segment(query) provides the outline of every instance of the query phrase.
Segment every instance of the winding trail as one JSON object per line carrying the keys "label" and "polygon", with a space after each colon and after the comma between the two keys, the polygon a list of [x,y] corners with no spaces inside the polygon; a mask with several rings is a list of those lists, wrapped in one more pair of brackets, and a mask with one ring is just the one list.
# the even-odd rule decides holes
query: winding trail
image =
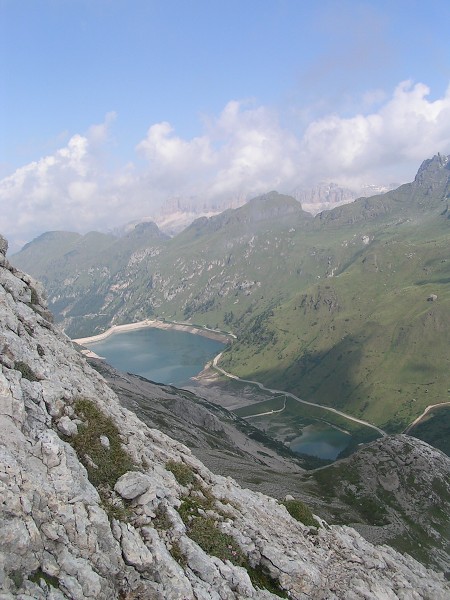
{"label": "winding trail", "polygon": [[254,415],[249,415],[241,417],[245,419],[246,419],[263,416],[270,415],[277,413],[280,413],[284,411],[286,407],[286,394],[284,397],[284,403],[282,408],[281,409],[273,410],[263,413],[259,413]]}
{"label": "winding trail", "polygon": [[442,402],[444,403],[440,403],[427,406],[421,415],[420,415],[402,432],[407,435],[409,431],[425,417],[428,412],[434,408],[450,405],[450,402]]}
{"label": "winding trail", "polygon": [[333,408],[320,405],[319,404],[303,400],[291,393],[280,390],[273,389],[265,387],[262,383],[255,381],[243,379],[237,376],[227,372],[217,365],[223,353],[220,353],[213,359],[212,366],[217,370],[227,377],[234,380],[255,385],[264,391],[267,391],[273,394],[283,394],[287,397],[289,397],[298,402],[307,405],[322,409],[326,411],[331,412],[352,421],[368,427],[374,429],[383,436],[387,436],[386,432],[374,425],[365,421],[352,416]]}

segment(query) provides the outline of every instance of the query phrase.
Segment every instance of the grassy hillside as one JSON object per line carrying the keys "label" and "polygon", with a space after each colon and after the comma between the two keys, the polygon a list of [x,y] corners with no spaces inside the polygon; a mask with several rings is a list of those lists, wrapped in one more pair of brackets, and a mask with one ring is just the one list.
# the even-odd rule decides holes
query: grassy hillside
{"label": "grassy hillside", "polygon": [[445,406],[438,406],[430,410],[424,418],[415,426],[408,430],[408,434],[424,441],[450,456],[450,438],[449,434],[450,428],[450,405]]}
{"label": "grassy hillside", "polygon": [[[49,306],[58,321],[62,323],[69,335],[81,337],[107,329],[116,314],[127,302],[127,284],[123,281],[125,272],[135,279],[136,289],[142,294],[151,284],[147,278],[136,277],[136,272],[141,263],[147,256],[159,254],[168,238],[157,227],[154,223],[142,223],[125,236],[119,238],[115,236],[92,232],[83,236],[69,232],[51,232],[44,234],[26,246],[13,257],[13,263],[43,282],[47,290],[49,298]],[[105,310],[105,305],[109,305],[109,309]]]}
{"label": "grassy hillside", "polygon": [[[450,312],[450,298],[447,223],[443,221],[433,228],[433,241],[422,229],[420,238],[416,226],[405,225],[393,239],[386,239],[386,234],[372,240],[351,264],[332,277],[318,282],[265,314],[263,319],[255,316],[243,329],[238,341],[223,362],[223,367],[247,379],[259,380],[271,385],[292,391],[302,398],[349,411],[354,415],[393,431],[401,431],[426,405],[449,400],[448,374],[450,370],[448,316]],[[427,300],[432,295],[438,296],[436,301]]]}

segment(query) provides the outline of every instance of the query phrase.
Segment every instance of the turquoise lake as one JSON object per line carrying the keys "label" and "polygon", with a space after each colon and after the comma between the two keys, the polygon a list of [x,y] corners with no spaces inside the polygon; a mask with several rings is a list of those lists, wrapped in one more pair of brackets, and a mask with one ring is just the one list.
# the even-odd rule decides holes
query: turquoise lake
{"label": "turquoise lake", "polygon": [[200,335],[174,330],[164,330],[153,328],[148,328],[114,334],[101,341],[84,345],[103,358],[111,365],[119,370],[139,375],[155,382],[180,386],[188,384],[190,378],[198,374],[203,369],[204,365],[225,348],[224,344]]}
{"label": "turquoise lake", "polygon": [[339,430],[329,426],[321,424],[315,424],[306,426],[302,431],[302,435],[290,442],[289,446],[292,451],[298,453],[325,459],[335,460],[340,453],[347,447],[351,440],[351,436]]}

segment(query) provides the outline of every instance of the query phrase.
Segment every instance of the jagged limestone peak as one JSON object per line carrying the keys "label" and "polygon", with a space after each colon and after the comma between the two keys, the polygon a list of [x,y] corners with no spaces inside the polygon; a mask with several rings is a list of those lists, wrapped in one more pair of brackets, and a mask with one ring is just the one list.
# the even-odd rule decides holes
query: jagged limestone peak
{"label": "jagged limestone peak", "polygon": [[446,183],[450,176],[450,155],[448,156],[442,155],[439,153],[430,159],[424,160],[419,168],[414,181],[420,185],[433,182],[437,184],[442,181]]}
{"label": "jagged limestone peak", "polygon": [[5,257],[8,249],[8,243],[6,239],[0,235],[0,254],[4,255]]}

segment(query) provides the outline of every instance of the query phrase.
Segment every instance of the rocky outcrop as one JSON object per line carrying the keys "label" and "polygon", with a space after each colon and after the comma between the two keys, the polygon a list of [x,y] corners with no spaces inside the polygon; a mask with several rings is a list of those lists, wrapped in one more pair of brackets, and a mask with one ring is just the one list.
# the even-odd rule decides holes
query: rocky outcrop
{"label": "rocky outcrop", "polygon": [[293,519],[277,500],[239,487],[232,479],[214,475],[181,444],[145,424],[121,406],[100,375],[92,370],[66,337],[47,320],[40,285],[10,266],[2,253],[0,257],[0,431],[0,599],[140,599],[176,600],[267,599],[276,597],[275,592],[294,599],[425,598],[436,600],[447,598],[450,590],[443,577],[426,569],[411,558],[386,547],[374,547],[349,527],[309,527]]}
{"label": "rocky outcrop", "polygon": [[[422,441],[407,435],[385,436],[362,448],[345,460],[340,461],[313,475],[321,484],[322,492],[331,496],[334,502],[339,499],[356,514],[355,520],[364,523],[354,525],[366,538],[390,543],[414,555],[426,564],[447,572],[450,561],[450,530],[448,516],[450,509],[450,457]],[[342,517],[342,505],[339,510]]]}
{"label": "rocky outcrop", "polygon": [[416,175],[414,182],[417,186],[426,186],[429,191],[444,186],[448,186],[450,175],[450,156],[441,155],[439,152],[438,154],[429,159],[423,161]]}

